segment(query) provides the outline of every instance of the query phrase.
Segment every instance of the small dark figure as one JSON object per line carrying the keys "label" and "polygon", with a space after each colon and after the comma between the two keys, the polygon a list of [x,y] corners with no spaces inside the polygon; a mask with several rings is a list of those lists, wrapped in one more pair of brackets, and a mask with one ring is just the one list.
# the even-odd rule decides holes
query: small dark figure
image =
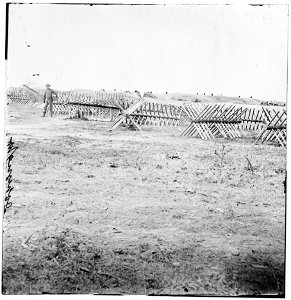
{"label": "small dark figure", "polygon": [[45,117],[48,106],[50,111],[51,117],[53,116],[53,110],[52,106],[53,100],[53,93],[58,99],[58,96],[56,92],[50,88],[50,84],[46,84],[46,90],[44,94],[44,102],[45,104],[43,113],[43,117]]}

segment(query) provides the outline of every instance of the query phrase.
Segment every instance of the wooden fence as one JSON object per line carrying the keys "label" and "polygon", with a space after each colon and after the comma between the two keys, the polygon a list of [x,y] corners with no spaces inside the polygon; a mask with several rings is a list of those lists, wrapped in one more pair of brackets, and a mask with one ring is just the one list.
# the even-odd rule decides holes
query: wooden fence
{"label": "wooden fence", "polygon": [[255,144],[262,143],[270,143],[285,147],[286,147],[287,143],[287,134],[286,130],[287,124],[287,113],[286,108],[274,107],[273,108],[263,107],[263,112],[264,112],[267,123],[258,135]]}
{"label": "wooden fence", "polygon": [[[58,97],[53,103],[53,109],[55,114],[69,115],[71,117],[78,115],[86,118],[90,120],[107,121],[112,123],[110,130],[112,130],[123,124],[131,125],[140,130],[142,126],[148,125],[153,126],[182,126],[186,127],[181,135],[199,137],[203,139],[213,139],[217,137],[233,138],[245,136],[244,131],[259,132],[255,143],[274,143],[282,146],[286,146],[286,129],[287,115],[286,108],[248,105],[231,104],[227,103],[199,103],[187,101],[173,101],[165,102],[150,98],[142,98],[135,94],[116,92],[95,91],[91,92],[71,92],[58,92]],[[29,104],[33,107],[39,107],[43,102],[40,92],[34,90],[26,86],[21,88],[10,90],[7,97],[14,103]]]}
{"label": "wooden fence", "polygon": [[240,125],[242,121],[241,117],[247,109],[240,107],[236,105],[226,104],[209,104],[200,106],[195,103],[185,102],[184,105],[184,109],[187,113],[191,121],[187,128],[182,132],[181,136],[190,136],[199,137],[203,139],[213,139],[216,137],[234,138],[238,137],[242,137],[244,134],[242,129]]}

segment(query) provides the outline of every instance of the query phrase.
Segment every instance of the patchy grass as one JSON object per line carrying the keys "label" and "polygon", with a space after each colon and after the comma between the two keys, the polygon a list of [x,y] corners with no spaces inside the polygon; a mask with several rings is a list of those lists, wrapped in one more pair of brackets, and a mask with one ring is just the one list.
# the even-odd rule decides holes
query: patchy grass
{"label": "patchy grass", "polygon": [[3,222],[3,294],[77,293],[181,295],[210,295],[214,296],[275,294],[282,297],[284,293],[285,208],[284,186],[286,159],[286,149],[265,145],[255,147],[250,139],[205,141],[200,139],[179,137],[179,128],[146,128],[142,133],[122,128],[108,133],[109,123],[57,119],[36,118],[29,110],[18,112],[22,118],[13,120],[8,127],[18,148],[13,159],[13,179],[12,206],[5,215]]}
{"label": "patchy grass", "polygon": [[27,244],[27,248],[13,247],[6,249],[3,262],[3,278],[2,293],[7,294],[52,294],[75,293],[122,294],[153,294],[157,295],[176,294],[211,295],[215,294],[228,295],[237,295],[246,294],[250,295],[271,294],[284,295],[284,265],[272,257],[261,252],[228,257],[210,250],[204,251],[197,244],[191,247],[177,248],[154,246],[147,243],[139,244],[134,247],[107,249],[89,240],[84,236],[67,230],[57,234],[41,235]]}

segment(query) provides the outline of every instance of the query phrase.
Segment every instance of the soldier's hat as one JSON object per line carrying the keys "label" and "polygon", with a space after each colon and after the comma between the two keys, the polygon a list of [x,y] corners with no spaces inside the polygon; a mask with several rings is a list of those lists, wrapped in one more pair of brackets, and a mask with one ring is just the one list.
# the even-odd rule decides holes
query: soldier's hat
{"label": "soldier's hat", "polygon": [[50,87],[51,85],[50,84],[46,84],[45,87]]}

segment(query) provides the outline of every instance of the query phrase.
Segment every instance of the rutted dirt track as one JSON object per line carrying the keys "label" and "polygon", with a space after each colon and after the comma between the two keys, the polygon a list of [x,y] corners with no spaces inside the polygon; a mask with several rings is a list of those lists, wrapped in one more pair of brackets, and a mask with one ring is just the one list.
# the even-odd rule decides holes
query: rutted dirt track
{"label": "rutted dirt track", "polygon": [[[108,133],[109,123],[69,120],[62,116],[50,118],[40,118],[41,112],[21,105],[9,105],[6,127],[8,137],[12,136],[18,148],[13,159],[13,179],[12,206],[5,215],[3,226],[3,294],[63,293],[224,295],[253,294],[284,294],[285,199],[283,183],[285,177],[286,149],[265,145],[253,146],[253,139],[204,141],[200,139],[179,137],[182,128],[146,128],[141,132],[121,128]],[[245,158],[246,153],[252,165],[252,169]]]}

